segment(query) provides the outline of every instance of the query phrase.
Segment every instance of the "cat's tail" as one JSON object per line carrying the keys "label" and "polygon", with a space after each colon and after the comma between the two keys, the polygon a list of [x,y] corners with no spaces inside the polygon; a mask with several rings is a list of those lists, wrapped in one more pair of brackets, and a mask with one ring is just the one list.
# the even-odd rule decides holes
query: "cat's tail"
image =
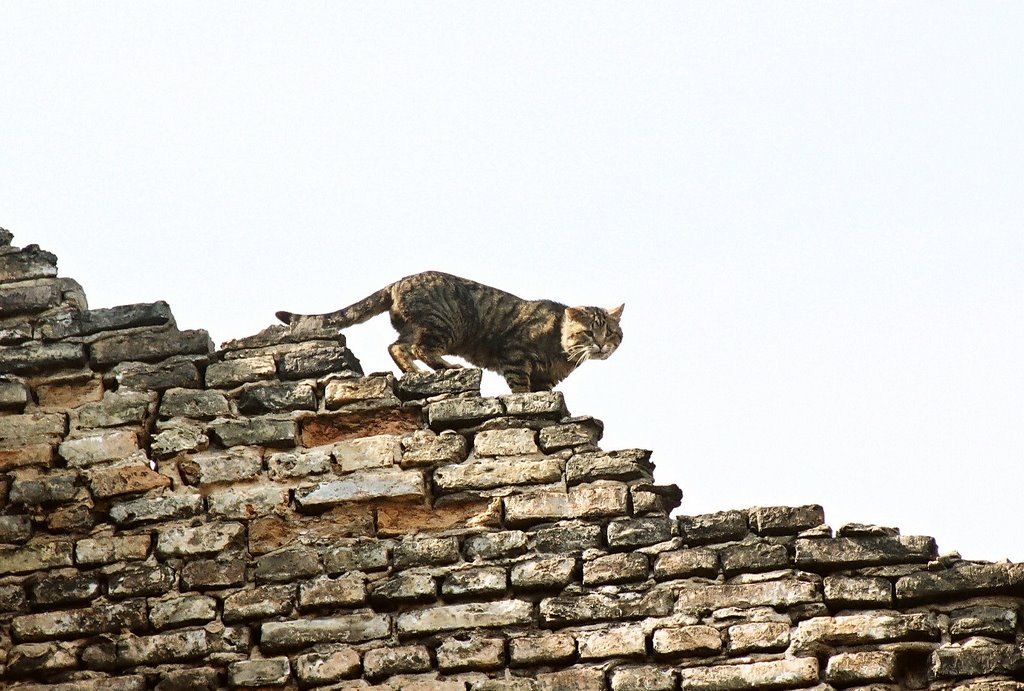
{"label": "cat's tail", "polygon": [[279,311],[274,314],[279,320],[289,325],[293,325],[301,320],[313,319],[326,328],[343,329],[366,321],[389,310],[393,301],[391,286],[388,286],[349,306],[330,313],[311,315],[296,314],[286,311]]}

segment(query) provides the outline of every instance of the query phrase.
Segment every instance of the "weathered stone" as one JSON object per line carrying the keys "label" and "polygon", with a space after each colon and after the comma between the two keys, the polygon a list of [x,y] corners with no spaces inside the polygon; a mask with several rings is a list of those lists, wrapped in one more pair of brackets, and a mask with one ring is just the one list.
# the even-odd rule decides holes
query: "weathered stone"
{"label": "weathered stone", "polygon": [[176,356],[157,363],[123,362],[116,365],[104,374],[104,380],[109,384],[116,384],[118,390],[159,391],[175,388],[198,389],[202,388],[202,379],[196,362],[205,362],[205,356]]}
{"label": "weathered stone", "polygon": [[184,478],[192,484],[202,485],[216,483],[239,482],[256,478],[262,470],[262,459],[258,450],[243,447],[218,451],[210,451],[191,455],[179,461],[179,468]]}
{"label": "weathered stone", "polygon": [[706,548],[699,547],[688,549],[664,552],[657,555],[654,567],[654,575],[656,579],[700,577],[713,578],[718,575],[719,565],[717,552]]}
{"label": "weathered stone", "polygon": [[206,330],[158,330],[156,331],[142,331],[115,335],[98,340],[90,345],[89,354],[91,364],[95,367],[104,367],[127,361],[157,362],[178,355],[207,355],[213,352],[213,344]]}
{"label": "weathered stone", "polygon": [[283,507],[287,507],[289,502],[289,493],[286,487],[271,485],[256,485],[245,487],[227,487],[211,491],[207,498],[208,510],[210,515],[218,518],[246,520],[274,513]]}
{"label": "weathered stone", "polygon": [[595,593],[580,595],[565,595],[542,600],[540,604],[541,619],[544,624],[557,626],[598,621],[626,620],[647,617],[667,616],[673,610],[673,597],[669,590],[653,589],[643,594],[624,592],[616,594]]}
{"label": "weathered stone", "polygon": [[5,472],[17,468],[36,466],[48,467],[52,465],[53,457],[53,446],[48,443],[43,444],[35,444],[10,448],[0,448],[0,472]]}
{"label": "weathered stone", "polygon": [[358,439],[337,442],[334,446],[334,456],[343,473],[373,468],[382,468],[392,466],[399,462],[402,454],[400,437],[393,435],[377,435]]}
{"label": "weathered stone", "polygon": [[842,653],[832,656],[828,661],[825,677],[829,683],[845,686],[875,682],[896,682],[897,665],[896,654],[891,651],[865,651],[859,652]]}
{"label": "weathered stone", "polygon": [[36,245],[31,245],[18,251],[0,253],[0,283],[6,284],[12,282],[38,278],[52,278],[57,276],[57,259],[56,255],[41,249]]}
{"label": "weathered stone", "polygon": [[155,691],[217,691],[221,686],[218,676],[218,670],[210,667],[175,669],[162,672],[159,683],[155,686]]}
{"label": "weathered stone", "polygon": [[71,379],[59,379],[51,383],[39,383],[34,388],[37,402],[41,407],[57,409],[63,408],[67,409],[78,408],[89,403],[94,403],[102,401],[105,389],[101,378],[88,376],[83,372],[81,376],[72,375]]}
{"label": "weathered stone", "polygon": [[63,569],[49,572],[31,579],[29,589],[32,601],[36,604],[42,606],[63,605],[81,603],[90,601],[100,593],[100,584],[96,573],[88,573],[84,574],[74,569]]}
{"label": "weathered stone", "polygon": [[155,628],[159,630],[175,627],[207,623],[215,619],[217,614],[217,601],[211,597],[200,595],[185,595],[185,596],[151,602],[149,616],[150,621]]}
{"label": "weathered stone", "polygon": [[799,622],[793,637],[793,648],[798,651],[815,651],[824,646],[847,646],[896,641],[937,641],[940,637],[940,630],[935,614],[902,614],[868,613],[831,617],[818,617]]}
{"label": "weathered stone", "polygon": [[63,413],[29,413],[25,414],[0,416],[0,444],[4,448],[9,448],[34,444],[54,444],[59,442],[65,434],[67,429],[67,415]]}
{"label": "weathered stone", "polygon": [[462,463],[468,456],[468,443],[462,435],[451,432],[443,433],[439,435],[427,430],[419,430],[402,438],[402,446],[403,452],[401,462],[402,468],[419,467],[440,464]]}
{"label": "weathered stone", "polygon": [[441,645],[437,649],[437,665],[442,672],[449,673],[471,670],[491,670],[503,667],[506,659],[503,639],[472,636],[466,640],[462,640],[452,637],[445,638]]}
{"label": "weathered stone", "polygon": [[261,625],[261,646],[265,651],[273,653],[281,651],[296,649],[322,643],[352,643],[384,638],[390,635],[391,625],[389,616],[378,614],[361,613],[348,615],[336,615],[321,619],[306,619],[281,622],[266,622]]}
{"label": "weathered stone", "polygon": [[766,581],[751,583],[710,584],[688,584],[678,592],[678,606],[683,609],[706,610],[710,611],[733,607],[753,607],[764,606],[780,608],[812,603],[820,602],[820,596],[814,583],[805,581]]}
{"label": "weathered stone", "polygon": [[145,559],[151,543],[151,534],[141,534],[139,535],[109,536],[101,538],[87,538],[78,541],[75,546],[75,562],[80,565],[107,564],[119,561],[138,560]]}
{"label": "weathered stone", "polygon": [[746,664],[725,665],[684,669],[679,670],[680,683],[682,688],[698,691],[720,691],[724,689],[774,689],[793,688],[812,685],[819,680],[819,668],[817,658],[794,658],[774,661],[757,662]]}
{"label": "weathered stone", "polygon": [[1016,630],[1018,619],[1017,610],[1005,607],[988,605],[978,605],[955,609],[950,614],[951,621],[948,632],[955,638],[970,636],[987,636],[1013,639]]}
{"label": "weathered stone", "polygon": [[573,487],[566,492],[541,492],[529,494],[507,496],[503,499],[506,522],[511,525],[524,525],[567,518],[594,518],[624,515],[628,513],[628,487],[624,484],[599,481]]}
{"label": "weathered stone", "polygon": [[79,367],[86,362],[85,350],[83,344],[61,342],[55,343],[41,343],[32,341],[18,346],[0,346],[0,371],[13,374],[28,374],[39,373],[51,370]]}
{"label": "weathered stone", "polygon": [[256,562],[255,577],[258,582],[287,582],[316,575],[322,571],[316,550],[305,547],[289,547],[260,557]]}
{"label": "weathered stone", "polygon": [[236,359],[212,363],[207,367],[205,375],[206,383],[208,387],[220,389],[231,389],[245,383],[275,378],[277,372],[275,360],[272,356],[260,356],[256,357]]}
{"label": "weathered stone", "polygon": [[11,504],[16,506],[20,505],[35,506],[65,502],[75,499],[78,493],[78,473],[51,473],[51,474],[35,478],[26,478],[16,477],[11,484],[8,499]]}
{"label": "weathered stone", "polygon": [[346,440],[381,434],[405,435],[421,428],[420,411],[414,408],[373,408],[318,415],[302,419],[300,423],[300,436],[301,444],[306,447],[314,447]]}
{"label": "weathered stone", "polygon": [[936,544],[933,538],[918,536],[865,536],[861,537],[844,537],[817,539],[798,539],[794,542],[796,553],[795,560],[797,565],[803,568],[828,570],[907,563],[925,563],[934,558],[937,552]]}
{"label": "weathered stone", "polygon": [[707,656],[719,654],[723,647],[722,637],[718,630],[710,626],[698,625],[663,628],[655,630],[652,639],[653,650],[656,655],[664,657],[675,656]]}
{"label": "weathered stone", "polygon": [[503,404],[496,398],[455,398],[443,400],[432,404],[427,407],[428,420],[431,427],[437,429],[455,429],[469,427],[490,418],[502,415],[505,411]]}
{"label": "weathered stone", "polygon": [[431,671],[432,666],[429,650],[424,646],[416,645],[414,646],[403,646],[373,649],[365,653],[363,661],[363,668],[365,676],[372,680],[379,680],[397,674],[402,674]]}
{"label": "weathered stone", "polygon": [[150,448],[154,457],[160,459],[171,457],[182,453],[202,451],[207,449],[209,445],[209,438],[206,433],[206,425],[184,419],[176,419],[168,422],[157,422],[157,429],[161,430],[152,437]]}
{"label": "weathered stone", "polygon": [[95,523],[95,517],[92,510],[92,502],[87,500],[83,497],[81,503],[73,503],[54,507],[46,513],[46,526],[53,533],[82,533],[92,528]]}
{"label": "weathered stone", "polygon": [[954,596],[958,597],[1003,591],[1024,586],[1024,564],[999,563],[991,564],[977,564],[965,563],[942,571],[923,571],[900,578],[896,583],[896,597],[900,602],[936,600]]}
{"label": "weathered stone", "polygon": [[510,580],[512,587],[518,590],[561,590],[574,580],[577,569],[576,560],[571,558],[550,557],[525,561],[514,565],[511,571]]}
{"label": "weathered stone", "polygon": [[785,568],[790,565],[789,556],[785,546],[761,541],[739,543],[725,547],[719,550],[719,555],[726,578],[741,573],[761,572]]}
{"label": "weathered stone", "polygon": [[556,672],[540,673],[536,675],[536,682],[535,691],[602,691],[606,690],[604,670],[597,668],[571,668]]}
{"label": "weathered stone", "polygon": [[575,657],[577,651],[575,638],[567,634],[549,633],[541,635],[533,635],[514,638],[509,641],[509,651],[512,665],[517,666],[549,665],[567,661]]}
{"label": "weathered stone", "polygon": [[175,631],[122,640],[117,643],[118,665],[127,667],[145,664],[152,665],[175,661],[201,659],[211,652],[214,646],[213,636],[204,629]]}
{"label": "weathered stone", "polygon": [[869,607],[886,608],[891,607],[893,600],[893,585],[887,578],[873,577],[860,577],[830,576],[825,578],[823,582],[825,602],[831,607],[839,608],[852,607]]}
{"label": "weathered stone", "polygon": [[183,557],[213,554],[227,550],[233,547],[239,547],[244,539],[245,528],[241,523],[228,522],[224,523],[210,523],[195,527],[183,526],[169,526],[158,529],[156,549],[158,555],[164,558],[171,557]]}
{"label": "weathered stone", "polygon": [[648,575],[648,558],[642,553],[623,553],[599,557],[593,560],[584,563],[583,576],[583,585],[601,585],[621,583],[646,579]]}
{"label": "weathered stone", "polygon": [[515,557],[525,553],[527,549],[527,538],[525,533],[517,530],[511,531],[491,532],[468,536],[464,541],[463,548],[466,559],[494,559]]}
{"label": "weathered stone", "polygon": [[314,388],[307,382],[261,382],[244,385],[241,391],[237,394],[238,408],[241,413],[248,415],[293,411],[298,410],[316,410],[317,405]]}
{"label": "weathered stone", "polygon": [[781,535],[796,534],[823,524],[824,520],[824,511],[820,505],[807,505],[798,507],[756,507],[748,510],[750,525],[755,532],[762,535]]}
{"label": "weathered stone", "polygon": [[639,449],[628,449],[608,452],[585,452],[577,454],[570,458],[566,465],[566,480],[570,485],[604,479],[625,481],[640,480],[653,481],[653,465],[650,461],[651,451]]}
{"label": "weathered stone", "polygon": [[229,419],[219,418],[210,423],[210,430],[224,447],[243,445],[257,445],[283,447],[295,446],[296,436],[296,422],[289,417],[278,415],[269,415],[244,419]]}
{"label": "weathered stone", "polygon": [[458,561],[459,557],[458,540],[454,537],[445,537],[441,538],[417,538],[404,540],[396,545],[394,549],[393,558],[395,568],[400,569],[418,566],[448,564]]}
{"label": "weathered stone", "polygon": [[457,368],[441,370],[436,372],[416,372],[404,374],[397,382],[397,393],[401,399],[408,400],[429,398],[437,396],[452,396],[465,393],[479,395],[482,376],[482,370],[471,368]]}
{"label": "weathered stone", "polygon": [[533,605],[529,602],[518,600],[500,600],[495,602],[483,603],[473,603],[437,606],[403,613],[398,616],[396,623],[399,635],[421,635],[463,629],[514,626],[529,624],[533,618]]}
{"label": "weathered stone", "polygon": [[174,388],[164,392],[159,409],[161,417],[173,417],[177,416],[198,419],[210,419],[230,414],[230,408],[227,398],[221,393],[217,391]]}
{"label": "weathered stone", "polygon": [[581,555],[585,550],[599,548],[603,543],[603,530],[601,526],[575,522],[570,522],[547,528],[540,528],[527,534],[530,548],[540,553],[553,553],[569,555]]}
{"label": "weathered stone", "polygon": [[563,394],[558,391],[543,391],[541,392],[513,393],[498,397],[504,406],[507,414],[511,416],[524,417],[538,417],[559,420],[568,416],[568,411],[565,405]]}
{"label": "weathered stone", "polygon": [[153,565],[142,563],[137,563],[124,566],[116,567],[107,574],[108,593],[111,597],[120,598],[143,596],[163,595],[173,589],[175,583],[176,573],[173,568],[165,564]]}
{"label": "weathered stone", "polygon": [[441,466],[434,471],[434,483],[441,492],[451,492],[488,489],[500,487],[550,483],[559,482],[562,476],[561,464],[555,459],[528,460],[507,460],[477,459],[466,463]]}
{"label": "weathered stone", "polygon": [[293,349],[283,354],[279,369],[281,378],[293,380],[317,377],[332,373],[342,373],[350,376],[362,374],[361,365],[346,347],[330,343],[312,343],[308,342],[299,344]]}
{"label": "weathered stone", "polygon": [[118,525],[134,525],[139,523],[180,519],[194,516],[203,511],[203,499],[200,494],[191,492],[165,492],[130,500],[115,502],[110,509],[110,516]]}
{"label": "weathered stone", "polygon": [[326,550],[323,555],[325,567],[329,574],[335,574],[352,570],[365,572],[382,570],[388,567],[390,558],[391,543],[383,540],[349,540],[346,544],[338,545]]}
{"label": "weathered stone", "polygon": [[727,542],[742,539],[748,532],[746,515],[739,511],[725,511],[708,514],[689,516],[679,516],[678,521],[680,533],[685,543],[692,546]]}
{"label": "weathered stone", "polygon": [[617,668],[612,672],[610,681],[612,691],[673,691],[677,688],[676,683],[676,672],[672,668],[649,666],[633,667]]}
{"label": "weathered stone", "polygon": [[952,679],[997,674],[1015,674],[1024,669],[1024,651],[1019,645],[1011,644],[976,645],[964,645],[956,644],[938,647],[931,655],[931,676],[936,679]]}
{"label": "weathered stone", "polygon": [[331,452],[331,447],[323,447],[315,449],[305,449],[271,454],[267,460],[268,475],[271,480],[278,481],[324,474],[330,471],[332,463]]}
{"label": "weathered stone", "polygon": [[366,602],[366,578],[362,573],[354,572],[335,578],[323,576],[299,584],[299,609],[310,609],[328,606],[356,606]]}
{"label": "weathered stone", "polygon": [[171,478],[156,472],[150,468],[149,460],[142,451],[137,451],[134,456],[122,462],[101,467],[94,467],[84,471],[89,487],[94,497],[103,499],[128,494],[135,494],[171,486]]}
{"label": "weathered stone", "polygon": [[286,518],[275,516],[260,517],[250,522],[249,539],[249,550],[253,555],[265,554],[284,547],[298,544],[327,545],[340,541],[345,538],[368,536],[374,533],[374,508],[365,504],[343,505],[312,517],[305,517],[288,514]]}
{"label": "weathered stone", "polygon": [[129,456],[139,450],[138,440],[136,432],[129,430],[110,430],[68,439],[59,445],[58,450],[59,455],[66,461],[69,467],[82,467],[104,462],[118,460]]}
{"label": "weathered stone", "polygon": [[366,408],[396,406],[401,404],[394,392],[394,378],[390,374],[383,376],[373,376],[357,379],[333,379],[326,384],[324,397],[326,408],[331,410],[345,407]]}
{"label": "weathered stone", "polygon": [[622,625],[603,630],[583,632],[576,634],[580,660],[594,659],[644,657],[646,653],[646,638],[642,627],[638,625]]}
{"label": "weathered stone", "polygon": [[157,398],[157,394],[153,392],[106,392],[100,402],[87,404],[79,408],[78,424],[83,428],[92,428],[115,427],[123,425],[132,425],[141,426],[154,412]]}
{"label": "weathered stone", "polygon": [[536,442],[536,432],[528,428],[511,428],[509,429],[482,431],[476,434],[474,440],[474,452],[480,456],[503,456],[526,455],[538,453],[539,449]]}
{"label": "weathered stone", "polygon": [[18,379],[4,376],[0,378],[0,410],[8,411],[12,410],[21,412],[27,404],[30,399],[29,389],[25,383]]}
{"label": "weathered stone", "polygon": [[0,543],[9,544],[24,542],[30,538],[32,533],[31,522],[30,517],[26,515],[2,515],[0,518]]}
{"label": "weathered stone", "polygon": [[443,531],[465,527],[499,526],[501,522],[501,502],[499,498],[482,499],[474,501],[463,501],[460,497],[459,501],[435,504],[433,507],[413,504],[407,501],[398,501],[377,506],[377,535],[382,536],[403,536],[415,534]]}
{"label": "weathered stone", "polygon": [[29,605],[24,588],[19,585],[0,585],[0,613],[8,614],[15,613],[26,613],[29,609]]}
{"label": "weathered stone", "polygon": [[604,426],[602,422],[593,418],[583,417],[565,421],[561,424],[544,427],[539,432],[539,443],[542,450],[546,452],[551,452],[572,447],[587,447],[596,445],[602,436]]}
{"label": "weathered stone", "polygon": [[607,528],[607,536],[609,547],[617,549],[625,548],[632,549],[639,547],[656,544],[671,539],[671,520],[667,517],[640,517],[618,519],[611,521]]}
{"label": "weathered stone", "polygon": [[16,617],[12,621],[11,630],[16,641],[41,641],[53,639],[75,639],[102,633],[112,633],[124,630],[139,631],[144,630],[147,625],[146,609],[144,600],[134,600],[122,603],[97,605],[91,608],[32,614]]}
{"label": "weathered stone", "polygon": [[392,469],[358,471],[350,474],[341,479],[321,482],[314,486],[298,488],[295,492],[295,500],[298,506],[304,508],[313,508],[330,506],[345,502],[360,501],[385,498],[406,498],[423,499],[426,495],[423,475],[421,471]]}
{"label": "weathered stone", "polygon": [[356,676],[360,669],[360,658],[358,653],[352,648],[345,646],[337,646],[331,649],[300,655],[295,658],[294,665],[295,674],[303,685],[320,685],[327,684]]}
{"label": "weathered stone", "polygon": [[728,628],[729,648],[730,653],[734,655],[740,655],[752,652],[775,651],[787,649],[790,641],[790,628],[787,622],[769,622],[740,623]]}
{"label": "weathered stone", "polygon": [[485,567],[452,572],[447,575],[442,584],[442,593],[448,598],[493,596],[506,592],[508,579],[505,569],[500,567]]}
{"label": "weathered stone", "polygon": [[12,677],[18,677],[42,673],[47,675],[64,670],[72,670],[78,667],[78,657],[82,647],[80,643],[49,642],[51,643],[29,643],[15,646],[11,649],[6,670]]}
{"label": "weathered stone", "polygon": [[147,326],[159,326],[173,323],[173,316],[169,306],[164,300],[153,303],[138,303],[84,311],[80,313],[81,327],[81,335],[88,335],[100,332]]}
{"label": "weathered stone", "polygon": [[294,608],[296,601],[296,587],[292,585],[265,585],[246,589],[231,594],[224,598],[223,619],[225,623],[234,623],[256,619],[266,619],[289,614]]}
{"label": "weathered stone", "polygon": [[381,606],[390,607],[401,604],[432,602],[436,600],[437,588],[434,578],[428,574],[420,573],[399,573],[374,585],[370,594],[370,600],[374,603]]}
{"label": "weathered stone", "polygon": [[291,675],[291,667],[287,657],[278,657],[276,658],[246,660],[229,663],[228,668],[228,674],[229,682],[232,687],[253,687],[282,686],[288,681]]}
{"label": "weathered stone", "polygon": [[[0,287],[0,318],[21,314],[28,314],[42,312],[61,303],[63,288],[60,278],[40,278],[14,282],[3,283]],[[4,256],[11,255],[0,255],[0,260]]]}

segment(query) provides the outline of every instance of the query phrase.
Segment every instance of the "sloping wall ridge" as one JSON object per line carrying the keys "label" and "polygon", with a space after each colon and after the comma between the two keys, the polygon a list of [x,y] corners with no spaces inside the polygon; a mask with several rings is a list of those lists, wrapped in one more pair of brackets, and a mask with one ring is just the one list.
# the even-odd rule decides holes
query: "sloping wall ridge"
{"label": "sloping wall ridge", "polygon": [[55,256],[34,246],[18,249],[0,228],[0,689],[82,691],[230,689],[403,689],[411,691],[754,689],[901,689],[1024,690],[1024,564],[972,562],[937,554],[934,540],[872,525],[826,526],[821,506],[761,507],[702,515],[671,515],[682,495],[676,486],[656,485],[650,451],[600,449],[601,421],[571,416],[560,392],[481,397],[476,369],[408,376],[364,375],[340,334],[295,334],[278,325],[214,349],[206,331],[179,331],[165,302],[89,310],[80,285],[57,275]]}

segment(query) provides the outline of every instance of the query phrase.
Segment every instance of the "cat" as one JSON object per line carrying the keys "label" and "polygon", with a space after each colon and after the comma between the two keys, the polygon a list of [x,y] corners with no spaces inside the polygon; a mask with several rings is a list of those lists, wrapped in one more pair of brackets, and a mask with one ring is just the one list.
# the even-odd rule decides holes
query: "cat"
{"label": "cat", "polygon": [[399,336],[389,347],[389,353],[403,373],[420,371],[413,360],[419,360],[435,370],[461,367],[446,360],[443,355],[459,356],[476,366],[494,371],[503,376],[512,392],[549,391],[586,360],[607,358],[618,348],[622,339],[620,320],[624,305],[611,309],[592,307],[571,307],[549,300],[525,300],[504,291],[453,275],[435,271],[427,271],[400,279],[350,306],[328,314],[304,315],[283,311],[276,312],[276,317],[293,328],[318,327],[343,329],[388,311]]}

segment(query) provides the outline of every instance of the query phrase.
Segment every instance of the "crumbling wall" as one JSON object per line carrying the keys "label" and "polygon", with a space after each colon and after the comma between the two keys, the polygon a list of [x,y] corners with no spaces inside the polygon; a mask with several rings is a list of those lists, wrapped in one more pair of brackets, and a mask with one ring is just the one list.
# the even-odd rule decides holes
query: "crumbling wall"
{"label": "crumbling wall", "polygon": [[832,532],[820,506],[755,508],[706,515],[670,517],[681,495],[675,486],[656,486],[649,451],[600,451],[601,422],[589,417],[571,417],[559,392],[480,397],[478,370],[414,376],[363,375],[342,336],[326,333],[296,336],[279,326],[215,349],[204,331],[179,331],[164,302],[91,310],[78,283],[57,277],[55,256],[34,247],[12,248],[10,233],[0,233],[0,688],[122,691],[139,689],[302,688],[609,690],[800,688],[901,688],[1024,689],[1021,613],[1024,565],[939,558],[933,539],[860,524]]}

